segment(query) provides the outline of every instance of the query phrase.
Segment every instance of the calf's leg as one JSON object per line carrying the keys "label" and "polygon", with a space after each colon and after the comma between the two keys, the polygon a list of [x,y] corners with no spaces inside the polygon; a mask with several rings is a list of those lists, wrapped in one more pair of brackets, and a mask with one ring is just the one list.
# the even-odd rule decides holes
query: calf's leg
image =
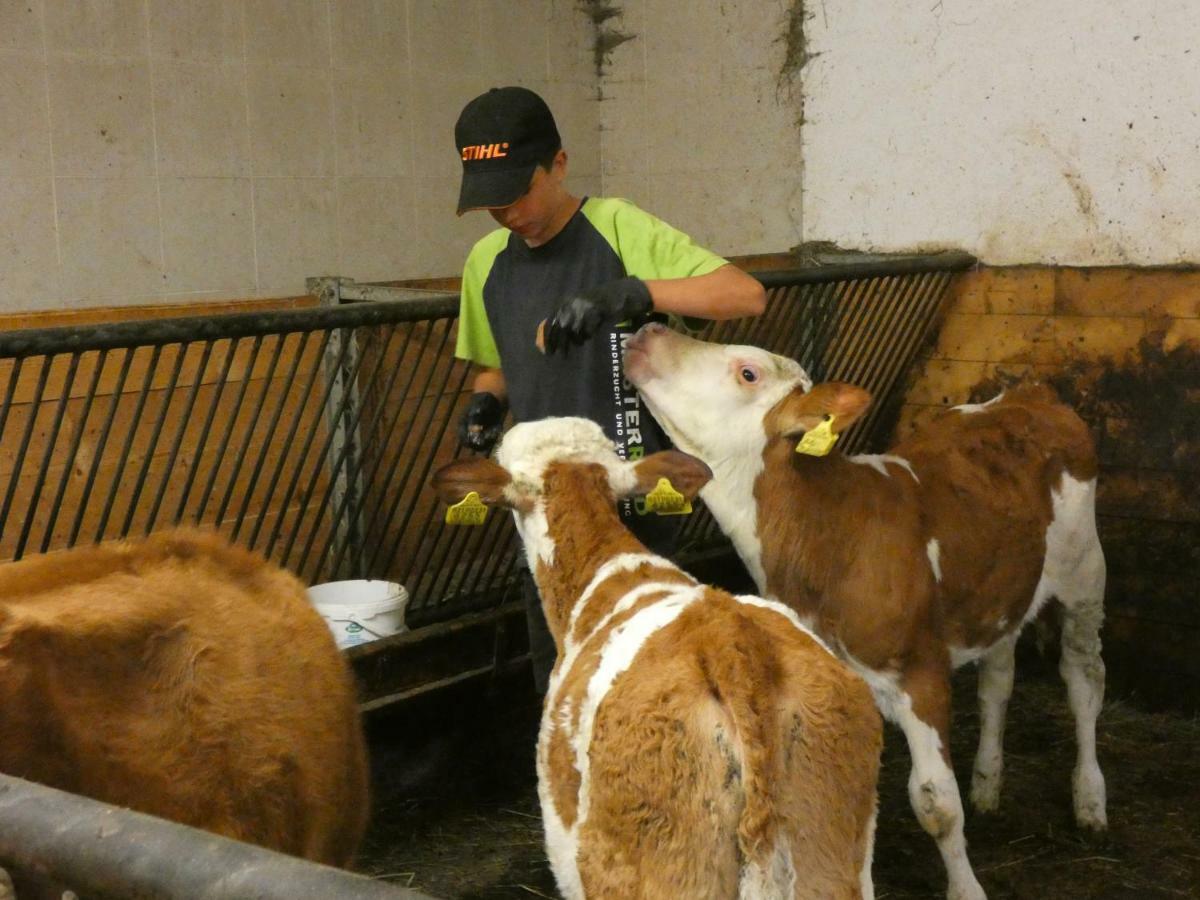
{"label": "calf's leg", "polygon": [[949,667],[947,663],[916,668],[904,672],[891,714],[885,707],[884,713],[894,720],[904,732],[912,759],[912,767],[908,784],[911,805],[921,825],[936,842],[947,871],[948,881],[947,900],[985,900],[986,896],[973,871],[967,856],[962,802],[949,757],[949,730],[950,708]]}
{"label": "calf's leg", "polygon": [[1043,580],[1064,610],[1059,671],[1066,684],[1069,704],[1075,719],[1077,758],[1072,780],[1075,818],[1080,826],[1102,831],[1107,826],[1105,782],[1096,757],[1096,723],[1104,697],[1105,668],[1101,655],[1100,629],[1102,625],[1106,575],[1104,557],[1096,529],[1094,509],[1095,481],[1078,481],[1065,474],[1059,490],[1053,492],[1054,518],[1047,532]]}
{"label": "calf's leg", "polygon": [[1003,773],[1003,742],[1007,708],[1012,693],[1014,677],[1016,635],[1004,639],[989,650],[979,662],[978,695],[980,707],[980,737],[972,775],[971,800],[975,809],[984,812],[993,811],[998,807]]}

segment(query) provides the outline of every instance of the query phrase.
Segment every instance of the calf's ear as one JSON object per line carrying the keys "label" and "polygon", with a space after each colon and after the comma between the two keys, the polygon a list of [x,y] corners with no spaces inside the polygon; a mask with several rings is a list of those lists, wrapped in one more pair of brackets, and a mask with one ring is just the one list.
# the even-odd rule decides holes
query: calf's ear
{"label": "calf's ear", "polygon": [[491,505],[510,506],[503,491],[513,481],[509,472],[489,458],[469,458],[454,461],[436,471],[433,476],[433,486],[439,498],[449,504],[459,503],[471,492],[476,492],[485,504]]}
{"label": "calf's ear", "polygon": [[840,434],[856,422],[869,408],[872,398],[869,392],[853,385],[837,382],[816,384],[812,389],[806,392],[796,389],[777,404],[767,415],[765,424],[768,436],[774,437],[780,436],[795,438],[815,428],[829,417],[832,434]]}
{"label": "calf's ear", "polygon": [[636,481],[632,494],[646,494],[653,490],[662,478],[668,479],[673,487],[690,501],[713,477],[711,469],[702,461],[690,455],[677,450],[668,450],[652,454],[635,463],[634,470]]}

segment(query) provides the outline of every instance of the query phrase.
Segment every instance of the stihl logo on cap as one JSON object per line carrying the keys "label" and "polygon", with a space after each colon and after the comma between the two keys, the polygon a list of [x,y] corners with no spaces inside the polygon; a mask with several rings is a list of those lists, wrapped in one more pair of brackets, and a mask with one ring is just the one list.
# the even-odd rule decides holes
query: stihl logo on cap
{"label": "stihl logo on cap", "polygon": [[462,160],[466,161],[507,157],[509,142],[502,143],[496,143],[466,146],[462,150]]}

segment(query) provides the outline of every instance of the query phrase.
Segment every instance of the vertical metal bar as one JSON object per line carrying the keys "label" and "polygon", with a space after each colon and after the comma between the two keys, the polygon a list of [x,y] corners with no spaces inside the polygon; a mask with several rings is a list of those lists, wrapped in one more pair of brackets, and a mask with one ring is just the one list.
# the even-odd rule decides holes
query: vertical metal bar
{"label": "vertical metal bar", "polygon": [[[338,534],[338,524],[346,506],[358,497],[357,507],[361,505],[361,492],[349,487],[341,491],[341,496],[334,501],[338,480],[344,476],[351,484],[361,469],[361,463],[355,466],[355,459],[361,460],[361,424],[365,407],[361,400],[361,396],[370,396],[385,368],[387,346],[394,332],[394,328],[389,331],[388,336],[365,385],[359,391],[357,378],[346,390],[347,411],[336,419],[350,437],[344,437],[329,471],[329,480],[316,507],[323,510],[332,505],[336,508],[330,518],[329,532],[318,560],[318,565],[324,560]],[[319,529],[315,527],[310,530],[297,564],[297,571],[303,571],[311,553]],[[345,529],[345,546],[355,542],[357,527],[353,523]],[[342,556],[339,552],[337,561],[330,569],[330,574],[336,577]],[[360,360],[365,361],[366,354],[359,351]],[[398,367],[392,369],[393,381]],[[356,474],[350,473],[353,465]]]}
{"label": "vertical metal bar", "polygon": [[[331,449],[335,439],[335,429],[327,427],[326,434],[307,482],[298,502],[300,509],[286,543],[281,559],[281,565],[286,567],[309,511],[309,505],[318,484],[325,462],[331,459]],[[354,361],[345,363],[344,357],[347,350],[353,352],[354,340],[343,340],[343,358],[334,370],[343,374],[346,382],[356,383],[365,358],[360,354],[354,352]],[[331,417],[335,421],[340,421],[341,417],[345,416],[354,396],[352,390],[340,391],[341,396]],[[293,571],[303,572],[302,564],[298,564]],[[318,528],[318,523],[312,523],[310,533]],[[334,388],[334,380],[328,378],[331,388]]]}
{"label": "vertical metal bar", "polygon": [[[342,338],[343,347],[354,359],[335,368],[333,377],[326,371],[330,386],[330,403],[337,397],[337,407],[329,417],[331,424],[326,428],[324,441],[317,455],[318,465],[314,466],[300,498],[300,508],[306,515],[298,518],[283,552],[283,564],[287,565],[310,506],[314,494],[317,490],[322,472],[329,475],[322,498],[316,506],[317,516],[312,523],[300,558],[292,568],[303,573],[319,529],[320,520],[328,509],[331,488],[341,480],[341,467],[355,440],[346,436],[355,429],[355,416],[362,411],[355,388],[367,356],[358,352],[358,344],[352,335]],[[381,359],[368,380],[372,383],[382,367]],[[337,522],[330,519],[329,528],[337,528]],[[322,571],[322,560],[318,560],[317,571]],[[349,490],[344,484],[337,490]]]}
{"label": "vertical metal bar", "polygon": [[[300,480],[300,474],[308,457],[308,452],[312,447],[312,443],[330,397],[329,385],[327,381],[311,425],[305,438],[304,446],[292,470],[292,478],[288,479],[287,490],[283,492],[283,501],[280,505],[280,512],[266,544],[266,556],[270,557],[275,550],[275,543],[283,527],[283,518],[287,515],[288,504],[292,503],[292,495]],[[312,385],[316,383],[317,374],[322,371],[325,348],[329,346],[331,329],[326,329],[320,345],[320,357],[313,367],[304,397],[312,397]],[[300,423],[305,407],[301,406],[296,412],[293,428]],[[349,348],[343,342],[341,355],[336,364],[341,365]],[[292,446],[292,434],[288,435],[287,446]],[[254,536],[258,536],[257,526],[254,530]],[[317,466],[320,466],[320,457],[317,457]],[[283,465],[283,456],[279,463]]]}
{"label": "vertical metal bar", "polygon": [[940,302],[953,277],[953,273],[930,273],[921,276],[930,286],[922,286],[922,293],[916,298],[917,310],[911,318],[910,327],[902,337],[903,341],[897,353],[889,360],[890,364],[884,374],[883,384],[887,386],[886,392],[877,402],[864,421],[861,431],[864,437],[872,433],[884,411],[890,406],[892,397],[896,391],[905,361],[915,361],[915,349],[923,339],[940,306]]}
{"label": "vertical metal bar", "polygon": [[[431,432],[436,435],[418,477],[419,483],[423,485],[426,481],[433,461],[444,437],[449,429],[448,422],[442,421],[441,427]],[[450,362],[437,390],[431,394],[430,414],[422,433],[428,435],[436,412],[439,398],[445,398],[447,386],[455,368],[453,361]],[[388,559],[394,559],[402,536],[407,529],[415,508],[415,502],[409,506],[409,510],[396,533]],[[443,329],[442,345],[439,347],[438,356],[442,355],[451,331],[448,326]],[[465,383],[466,368],[462,367],[459,388]],[[426,521],[435,514],[436,506],[431,506]],[[430,382],[436,369],[436,363],[430,373]],[[409,470],[405,475],[406,482],[411,472],[411,461]],[[455,407],[451,403],[450,410]]]}
{"label": "vertical metal bar", "polygon": [[[152,533],[168,483],[173,480],[176,460],[191,420],[196,401],[203,384],[210,354],[216,343],[211,341],[206,343],[204,356],[187,396],[156,494],[145,524],[145,535]],[[219,404],[240,339],[235,337],[228,345],[221,370],[201,433],[193,452],[192,463],[186,476],[180,503],[185,505],[196,468],[199,463],[216,410]],[[127,516],[127,527],[130,520]]]}
{"label": "vertical metal bar", "polygon": [[[247,423],[240,446],[233,458],[234,465],[228,481],[225,496],[227,500],[235,486],[265,404],[266,397],[269,393],[287,335],[277,334],[273,350],[258,399]],[[217,461],[211,468],[194,517],[195,521],[199,522],[210,499],[221,464],[225,457],[232,434],[253,369],[251,365],[238,398],[235,414],[229,417],[227,426],[216,454]],[[176,521],[182,520],[184,507],[182,501],[176,513]],[[222,502],[217,519],[218,526],[226,508]],[[262,338],[258,337],[254,356],[257,357],[257,347]]]}
{"label": "vertical metal bar", "polygon": [[859,319],[871,293],[871,279],[858,279],[850,283],[840,298],[837,306],[822,380],[835,379],[840,377],[842,359],[846,356],[847,350],[846,339],[853,334],[853,324]]}
{"label": "vertical metal bar", "polygon": [[134,349],[126,348],[122,364],[113,392],[111,403],[96,446],[93,450],[93,456],[88,475],[78,503],[76,513],[67,542],[67,548],[75,545],[82,527],[83,520],[91,495],[114,419],[124,392],[124,388],[135,352]]}
{"label": "vertical metal bar", "polygon": [[[157,419],[153,428],[133,490],[128,502],[125,518],[120,533],[121,538],[127,537],[131,529],[132,523],[148,473],[153,461],[154,455],[178,381],[182,368],[187,345],[180,345],[180,349],[176,356],[176,360],[164,392]],[[196,377],[198,382],[202,377],[213,343],[207,340],[200,367]]]}
{"label": "vertical metal bar", "polygon": [[903,276],[901,286],[888,301],[887,306],[881,313],[880,338],[850,380],[854,383],[867,389],[879,399],[878,392],[882,386],[879,377],[883,367],[888,360],[902,356],[903,346],[902,335],[906,334],[911,323],[910,302],[920,283],[921,275]]}
{"label": "vertical metal bar", "polygon": [[[378,542],[368,562],[368,571],[376,571],[375,566],[378,559],[379,552],[383,545],[387,527],[378,526],[377,519],[386,504],[386,493],[381,490],[374,510],[369,512],[366,517],[366,527],[368,532],[378,535]],[[418,350],[415,364],[410,368],[408,378],[401,395],[402,403],[412,396],[411,389],[423,358],[432,337],[432,328],[426,327],[422,329],[424,337]],[[396,470],[412,437],[417,433],[415,428],[409,427],[402,435],[382,484],[388,486],[399,483],[395,480]],[[391,512],[385,521],[389,522],[405,491],[404,483],[399,481],[400,488],[395,491],[395,498],[391,506]],[[414,421],[419,407],[419,401],[414,404],[413,415]],[[415,323],[411,328],[416,331]]]}
{"label": "vertical metal bar", "polygon": [[[270,451],[275,433],[295,381],[295,377],[313,332],[303,332],[287,375],[284,387],[263,440],[237,514],[233,534],[234,540],[238,537],[245,515]],[[249,542],[250,548],[255,546],[287,455],[281,453],[260,505],[262,511],[256,521]],[[317,374],[320,365],[313,367],[300,395],[300,399],[287,434],[283,442],[283,447],[291,447],[293,438]],[[227,487],[215,520],[218,525],[223,521],[234,487],[232,483]],[[319,359],[325,348],[329,332],[324,332],[317,358]]]}
{"label": "vertical metal bar", "polygon": [[[43,361],[33,399],[29,407],[30,411],[17,456],[14,461],[14,468],[0,513],[0,537],[2,537],[6,525],[9,519],[14,497],[38,415],[53,356],[42,356]],[[19,552],[13,559],[20,559]]]}
{"label": "vertical metal bar", "polygon": [[[386,386],[377,394],[375,411],[365,430],[366,435],[375,435],[401,369],[400,365],[394,365]],[[340,573],[346,552],[351,544],[349,537],[344,541],[338,541],[336,547],[331,547],[338,533],[331,529],[318,558],[325,559],[333,549],[332,573]],[[370,485],[370,477],[366,475],[367,465],[364,453],[360,451],[358,455],[359,464],[354,472],[350,473],[351,479]],[[395,412],[385,428],[383,441],[385,445],[402,410],[402,404],[397,404]],[[380,350],[381,359],[385,358],[396,332],[394,324],[389,330]],[[334,520],[340,520],[351,497],[351,493],[345,492],[334,514]],[[364,551],[360,541],[357,556],[357,566],[359,577],[367,577],[362,567]],[[354,514],[361,518],[366,499],[364,495]],[[374,458],[379,459],[379,449]]]}
{"label": "vertical metal bar", "polygon": [[[374,493],[380,498],[376,510],[382,505],[388,482],[377,484],[377,476],[387,456],[393,437],[397,432],[396,426],[404,412],[404,405],[416,371],[416,366],[409,368],[408,378],[395,403],[395,411],[381,431],[382,441],[375,449],[369,468],[359,476],[365,485],[376,485]],[[406,356],[415,330],[409,322],[404,331],[404,340],[397,357],[398,363],[394,368],[394,373],[397,377],[403,368],[402,363]],[[368,512],[369,499],[364,495],[362,509],[358,512],[364,524],[364,535],[373,535],[372,531],[367,524],[372,515]],[[379,403],[380,412],[386,407],[388,400],[394,395],[395,381],[393,377]],[[370,574],[366,558],[366,549],[364,545],[358,563],[358,570],[364,578]],[[334,565],[335,570],[340,563],[341,553]],[[397,453],[403,444],[403,436],[397,447]],[[428,329],[426,329],[426,343],[428,340]]]}
{"label": "vertical metal bar", "polygon": [[805,286],[803,291],[806,312],[802,329],[795,343],[795,349],[791,356],[799,362],[814,383],[817,379],[816,370],[819,364],[820,352],[820,340],[827,326],[828,310],[839,286],[838,282],[828,282],[821,285]]}
{"label": "vertical metal bar", "polygon": [[[3,401],[0,405],[0,440],[3,439],[16,390],[19,382],[24,360],[20,357],[13,359],[13,365]],[[14,491],[18,478],[18,473],[14,467],[14,471],[10,474],[10,480],[6,490],[6,496]],[[0,519],[0,535],[3,531],[3,525],[7,518],[7,514],[4,519]],[[13,463],[19,463],[20,459],[15,459]]]}
{"label": "vertical metal bar", "polygon": [[40,553],[45,553],[50,549],[53,532],[71,476],[86,425],[89,418],[103,369],[107,360],[108,350],[100,350],[98,354],[86,396],[71,439],[69,451],[63,467],[63,472],[50,509],[48,521],[40,548]]}
{"label": "vertical metal bar", "polygon": [[869,333],[872,329],[879,306],[879,296],[893,281],[884,277],[865,280],[861,298],[861,305],[855,307],[855,314],[852,320],[843,319],[839,329],[838,356],[839,363],[835,371],[831,370],[830,377],[840,381],[849,381],[857,363],[864,344],[869,342]]}
{"label": "vertical metal bar", "polygon": [[36,512],[41,496],[72,390],[80,359],[82,353],[76,352],[71,354],[68,370],[55,411],[50,431],[47,436],[41,464],[38,471],[14,554],[14,559],[22,558],[31,531]]}
{"label": "vertical metal bar", "polygon": [[[193,460],[186,479],[174,519],[177,524],[181,520],[202,459],[209,435],[225,389],[229,381],[229,374],[241,340],[234,338],[230,344],[214,393],[204,425],[193,452]],[[228,414],[228,423],[220,446],[211,468],[214,473],[220,468],[229,437],[238,417],[256,364],[263,340],[262,335],[255,335],[249,359],[232,411]],[[247,426],[247,435],[252,431],[252,425]]]}

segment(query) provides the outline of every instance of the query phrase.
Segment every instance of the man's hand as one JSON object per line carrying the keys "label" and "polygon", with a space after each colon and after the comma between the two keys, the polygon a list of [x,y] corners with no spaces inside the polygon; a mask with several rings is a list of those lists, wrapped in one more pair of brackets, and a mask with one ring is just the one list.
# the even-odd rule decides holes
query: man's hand
{"label": "man's hand", "polygon": [[634,277],[626,277],[590,288],[568,297],[559,307],[555,314],[546,324],[544,335],[545,352],[553,354],[560,350],[566,354],[571,344],[579,345],[592,336],[603,321],[615,323],[650,312],[653,308],[653,302],[648,288],[644,281]]}
{"label": "man's hand", "polygon": [[488,392],[476,392],[471,397],[467,408],[458,425],[458,439],[460,444],[473,451],[486,454],[490,452],[501,433],[505,412],[503,403],[493,394]]}

